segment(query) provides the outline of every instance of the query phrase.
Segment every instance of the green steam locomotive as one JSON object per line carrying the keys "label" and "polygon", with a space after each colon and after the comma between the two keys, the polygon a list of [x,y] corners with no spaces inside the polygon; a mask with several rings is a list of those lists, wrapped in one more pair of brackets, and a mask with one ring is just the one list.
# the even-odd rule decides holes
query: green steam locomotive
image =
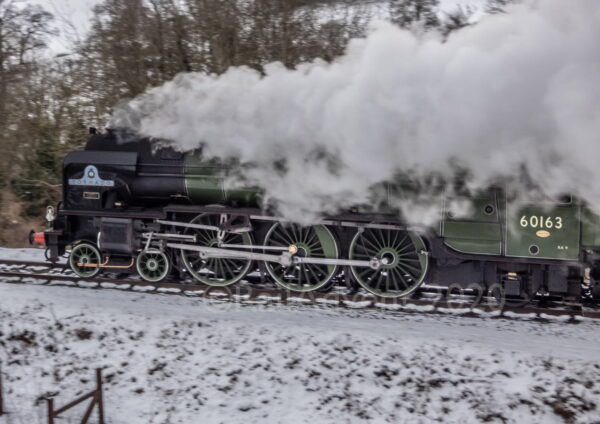
{"label": "green steam locomotive", "polygon": [[31,237],[46,244],[51,262],[68,252],[70,269],[81,278],[91,278],[103,271],[138,273],[145,281],[156,282],[169,278],[182,278],[206,285],[222,287],[237,283],[253,272],[260,272],[285,289],[296,292],[324,290],[339,284],[354,288],[361,287],[379,297],[399,298],[411,295],[423,287],[452,287],[498,293],[518,301],[549,297],[577,300],[600,299],[600,218],[577,199],[569,197],[549,202],[527,202],[510,200],[503,189],[493,189],[469,198],[468,212],[455,216],[448,206],[454,199],[440,197],[440,220],[433,226],[415,227],[405,224],[398,212],[387,208],[376,210],[356,208],[325,217],[309,226],[285,221],[261,202],[261,190],[250,188],[227,190],[225,184],[230,169],[217,162],[204,159],[200,152],[182,153],[149,139],[123,135],[119,130],[100,134],[93,132],[84,150],[72,152],[64,160],[63,199],[58,208],[48,210],[49,229]]}

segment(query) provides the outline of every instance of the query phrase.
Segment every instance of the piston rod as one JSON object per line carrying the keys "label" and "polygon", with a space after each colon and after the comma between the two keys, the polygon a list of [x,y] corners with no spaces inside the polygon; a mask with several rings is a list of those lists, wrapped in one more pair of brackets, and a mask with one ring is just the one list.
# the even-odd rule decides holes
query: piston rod
{"label": "piston rod", "polygon": [[201,257],[208,258],[225,258],[240,259],[255,260],[280,263],[281,265],[288,266],[292,265],[292,255],[287,252],[277,255],[252,252],[247,252],[235,250],[230,250],[212,247],[200,246],[172,243],[167,243],[167,247],[184,250],[196,251],[200,253]]}
{"label": "piston rod", "polygon": [[289,251],[290,247],[274,246],[252,245],[227,244],[220,244],[219,247],[223,248],[246,249],[272,250],[273,251]]}

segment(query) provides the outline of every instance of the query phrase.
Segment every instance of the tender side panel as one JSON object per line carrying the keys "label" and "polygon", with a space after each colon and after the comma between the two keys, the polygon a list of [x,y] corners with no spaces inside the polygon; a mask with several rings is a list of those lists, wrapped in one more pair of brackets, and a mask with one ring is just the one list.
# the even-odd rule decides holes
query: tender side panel
{"label": "tender side panel", "polygon": [[[491,193],[487,196],[474,198],[466,200],[471,202],[471,207],[467,214],[455,217],[445,207],[444,216],[441,228],[441,234],[444,238],[444,243],[449,247],[457,251],[464,253],[491,255],[502,255],[502,230],[497,193]],[[458,199],[449,199],[446,203],[453,201]]]}
{"label": "tender side panel", "polygon": [[538,258],[568,260],[578,260],[580,251],[580,239],[581,231],[580,222],[581,206],[574,203],[527,203],[515,202],[507,206],[507,234],[506,255],[513,257]]}
{"label": "tender side panel", "polygon": [[592,247],[600,246],[600,216],[594,213],[586,208],[582,208],[581,213],[581,225],[582,229],[581,242],[583,246]]}

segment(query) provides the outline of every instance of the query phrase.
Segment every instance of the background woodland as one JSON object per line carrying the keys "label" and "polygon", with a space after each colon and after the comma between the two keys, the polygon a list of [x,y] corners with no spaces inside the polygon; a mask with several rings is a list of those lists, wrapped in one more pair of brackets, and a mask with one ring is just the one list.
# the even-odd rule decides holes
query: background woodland
{"label": "background woodland", "polygon": [[[170,79],[182,72],[224,73],[231,66],[248,66],[260,71],[270,62],[279,61],[289,68],[316,58],[332,61],[342,54],[349,40],[364,35],[370,21],[377,17],[378,6],[384,6],[390,20],[398,25],[420,31],[436,30],[447,38],[454,31],[469,24],[472,10],[459,6],[452,12],[440,12],[439,0],[128,0],[106,0],[94,8],[90,31],[81,38],[77,36],[74,25],[38,6],[31,6],[18,0],[0,0],[0,246],[23,246],[29,228],[43,229],[45,206],[60,201],[61,163],[65,154],[84,145],[89,127],[103,128],[114,106]],[[70,52],[57,55],[47,48],[49,40],[57,36],[70,38]],[[490,0],[486,7],[486,13],[501,13],[508,0]]]}

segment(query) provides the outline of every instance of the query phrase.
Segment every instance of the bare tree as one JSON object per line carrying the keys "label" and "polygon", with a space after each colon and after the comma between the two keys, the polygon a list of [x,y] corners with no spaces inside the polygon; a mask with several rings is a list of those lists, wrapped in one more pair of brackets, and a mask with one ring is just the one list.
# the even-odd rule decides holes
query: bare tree
{"label": "bare tree", "polygon": [[[20,112],[20,99],[18,95],[21,85],[27,84],[29,78],[36,68],[36,53],[45,47],[48,35],[52,32],[50,25],[53,16],[38,6],[28,6],[24,8],[17,7],[14,1],[0,0],[0,147],[5,147],[7,142],[10,137],[9,130],[13,128]],[[6,155],[1,156],[6,160]]]}
{"label": "bare tree", "polygon": [[438,16],[439,6],[439,0],[390,0],[390,12],[392,22],[402,27],[408,27],[417,24],[421,25],[426,29],[436,28],[440,26],[440,21]]}
{"label": "bare tree", "polygon": [[516,2],[516,0],[488,0],[486,6],[486,12],[490,14],[504,13],[505,12],[505,8],[509,5]]}
{"label": "bare tree", "polygon": [[442,31],[443,35],[447,37],[451,33],[458,30],[470,25],[470,19],[473,14],[473,10],[469,7],[465,7],[458,5],[453,11],[445,13],[445,17],[442,23]]}
{"label": "bare tree", "polygon": [[[106,122],[111,110],[119,101],[139,95],[150,87],[159,85],[182,72],[222,73],[233,66],[247,66],[263,73],[266,64],[277,61],[291,69],[302,63],[319,58],[331,62],[343,54],[349,39],[363,35],[370,19],[367,0],[104,0],[94,8],[91,29],[87,35],[73,44],[73,52],[62,57],[41,62],[39,54],[44,48],[51,33],[52,15],[39,7],[18,5],[19,0],[0,0],[0,149],[12,153],[0,156],[0,197],[3,184],[8,181],[13,199],[15,194],[23,203],[25,215],[41,216],[40,209],[59,195],[53,188],[60,182],[60,161],[66,152],[84,144],[86,126],[101,126]],[[440,19],[439,0],[388,0],[394,23],[404,27],[415,25],[437,30],[446,35],[469,24],[470,10],[461,8]],[[513,0],[489,0],[490,12],[496,13]]]}
{"label": "bare tree", "polygon": [[50,25],[53,16],[38,6],[24,6],[10,0],[0,0],[0,152],[0,215],[0,225],[9,227],[5,233],[0,227],[0,240],[6,240],[6,234],[10,238],[15,229],[25,231],[16,220],[15,211],[19,210],[13,194],[8,189],[14,189],[14,177],[25,165],[25,157],[37,148],[39,140],[47,134],[45,122],[47,112],[44,107],[36,108],[37,96],[45,90],[39,85],[38,75],[42,67],[38,61],[39,53],[45,48],[48,37],[52,32]]}

